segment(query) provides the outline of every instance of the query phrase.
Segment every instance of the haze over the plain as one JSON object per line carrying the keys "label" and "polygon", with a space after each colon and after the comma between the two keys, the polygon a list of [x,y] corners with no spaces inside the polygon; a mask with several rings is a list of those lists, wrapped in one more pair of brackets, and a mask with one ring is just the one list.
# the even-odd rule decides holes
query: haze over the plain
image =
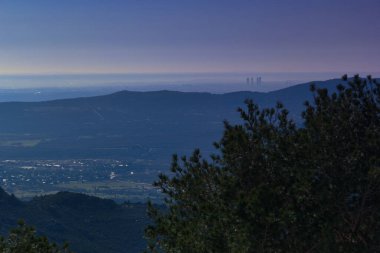
{"label": "haze over the plain", "polygon": [[[122,82],[137,85],[157,83],[182,84],[229,82],[233,84],[244,83],[246,76],[263,76],[263,81],[282,81],[277,88],[284,87],[287,81],[300,81],[324,80],[338,77],[345,73],[375,74],[379,69],[380,48],[378,47],[380,24],[378,13],[380,2],[376,0],[333,0],[307,1],[295,0],[290,3],[286,1],[250,1],[246,0],[232,1],[223,0],[213,1],[173,1],[134,0],[130,1],[75,0],[57,1],[29,0],[11,1],[0,1],[0,87],[9,88],[106,85]],[[82,74],[77,78],[57,76],[57,74]]]}

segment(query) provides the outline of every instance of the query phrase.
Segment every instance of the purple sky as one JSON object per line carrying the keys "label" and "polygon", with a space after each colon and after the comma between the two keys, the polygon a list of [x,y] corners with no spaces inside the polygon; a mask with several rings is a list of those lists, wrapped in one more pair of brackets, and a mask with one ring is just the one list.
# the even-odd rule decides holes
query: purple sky
{"label": "purple sky", "polygon": [[0,0],[0,74],[85,73],[166,73],[211,72],[364,72],[374,73],[380,71],[380,0],[374,0],[238,0],[48,0]]}

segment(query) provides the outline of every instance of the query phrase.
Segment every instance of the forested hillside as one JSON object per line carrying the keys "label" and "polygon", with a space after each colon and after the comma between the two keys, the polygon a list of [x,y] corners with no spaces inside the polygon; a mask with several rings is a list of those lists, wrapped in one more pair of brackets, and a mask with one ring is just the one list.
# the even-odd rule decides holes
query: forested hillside
{"label": "forested hillside", "polygon": [[29,225],[34,226],[39,234],[47,236],[52,241],[61,244],[67,241],[73,251],[80,253],[103,253],[138,252],[144,250],[146,242],[143,238],[143,230],[148,222],[146,214],[146,204],[125,204],[119,205],[111,200],[107,200],[80,194],[65,192],[35,198],[28,202],[23,202],[9,195],[0,188],[0,233],[5,236],[10,228],[16,227],[18,220],[22,218]]}

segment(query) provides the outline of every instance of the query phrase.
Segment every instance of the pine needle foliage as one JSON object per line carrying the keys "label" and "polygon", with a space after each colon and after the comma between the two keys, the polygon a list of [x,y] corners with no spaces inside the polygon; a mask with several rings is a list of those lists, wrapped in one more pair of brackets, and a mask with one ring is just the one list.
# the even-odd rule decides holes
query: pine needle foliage
{"label": "pine needle foliage", "polygon": [[305,104],[302,126],[298,127],[288,116],[288,112],[280,102],[274,108],[260,109],[252,100],[247,100],[245,109],[239,109],[243,124],[233,125],[226,122],[223,137],[216,145],[217,151],[210,159],[204,159],[198,149],[189,157],[173,157],[170,175],[160,175],[155,185],[164,193],[166,209],[150,205],[148,211],[153,223],[145,229],[148,242],[147,252],[189,253],[193,252],[270,253],[340,252],[345,253],[380,252],[380,84],[369,76],[363,79],[357,75],[352,78],[343,77],[344,85],[338,85],[334,93],[311,86],[314,100]]}

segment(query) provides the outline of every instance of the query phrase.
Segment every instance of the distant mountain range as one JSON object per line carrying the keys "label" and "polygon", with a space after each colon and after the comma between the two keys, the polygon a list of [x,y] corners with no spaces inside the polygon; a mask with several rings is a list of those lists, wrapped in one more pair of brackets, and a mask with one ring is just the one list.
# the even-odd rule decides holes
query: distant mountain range
{"label": "distant mountain range", "polygon": [[[244,99],[251,99],[262,107],[273,107],[277,101],[282,101],[290,111],[293,119],[300,123],[304,100],[312,100],[312,95],[309,91],[310,82],[280,90],[266,93],[250,92],[239,92],[220,94],[169,91],[141,92],[121,91],[109,95],[58,100],[42,102],[8,102],[0,103],[0,159],[7,159],[16,158],[20,159],[105,158],[142,159],[156,159],[169,161],[172,153],[188,154],[195,148],[201,148],[206,154],[213,151],[212,143],[220,139],[223,129],[223,121],[239,122],[239,116],[235,109],[239,107],[244,107]],[[317,87],[326,87],[332,90],[341,80],[336,79],[323,82],[316,82]]]}
{"label": "distant mountain range", "polygon": [[[197,147],[208,153],[213,151],[212,143],[221,137],[223,129],[223,121],[239,122],[239,116],[235,109],[239,107],[244,107],[244,100],[249,98],[263,107],[273,107],[277,101],[282,101],[290,111],[293,118],[296,122],[301,122],[300,114],[303,108],[303,102],[312,98],[309,88],[311,84],[307,83],[268,93],[248,92],[239,92],[220,94],[169,91],[141,92],[120,91],[109,95],[58,100],[43,102],[8,102],[0,103],[0,159],[20,158],[46,159],[79,158],[107,158],[144,159],[144,158],[169,160],[172,153],[187,154]],[[315,83],[319,87],[327,87],[332,89],[341,81],[337,79]]]}
{"label": "distant mountain range", "polygon": [[37,197],[28,202],[23,202],[14,197],[9,195],[0,188],[0,234],[6,235],[9,229],[17,226],[17,221],[22,217],[28,225],[33,225],[36,229],[38,233],[46,236],[51,240],[61,244],[65,241],[70,242],[70,248],[76,252],[83,253],[113,253],[142,252],[145,247],[146,243],[143,237],[143,230],[147,223],[146,209],[146,205],[142,204],[129,204],[119,205],[112,201],[98,198],[76,193],[62,192],[52,195]]}

